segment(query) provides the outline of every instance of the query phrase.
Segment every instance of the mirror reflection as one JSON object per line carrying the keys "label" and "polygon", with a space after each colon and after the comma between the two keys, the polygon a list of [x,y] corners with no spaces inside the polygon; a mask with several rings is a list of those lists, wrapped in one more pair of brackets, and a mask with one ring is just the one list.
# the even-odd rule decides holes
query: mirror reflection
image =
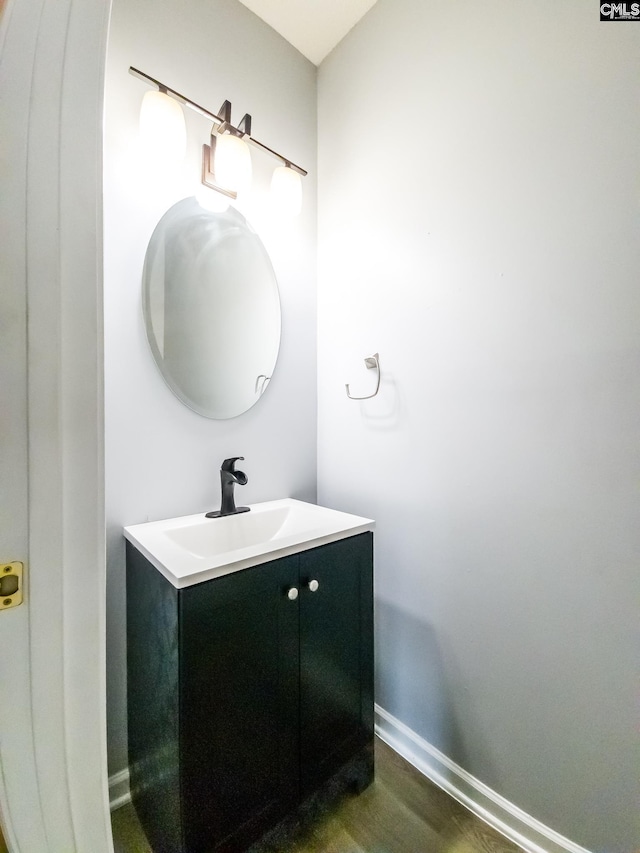
{"label": "mirror reflection", "polygon": [[264,245],[244,217],[232,206],[222,213],[203,209],[194,198],[187,198],[172,206],[160,220],[149,242],[143,271],[143,310],[147,335],[154,358],[167,384],[188,407],[209,418],[224,419],[240,415],[256,403],[265,391],[273,374],[278,354],[281,328],[280,302],[276,277]]}

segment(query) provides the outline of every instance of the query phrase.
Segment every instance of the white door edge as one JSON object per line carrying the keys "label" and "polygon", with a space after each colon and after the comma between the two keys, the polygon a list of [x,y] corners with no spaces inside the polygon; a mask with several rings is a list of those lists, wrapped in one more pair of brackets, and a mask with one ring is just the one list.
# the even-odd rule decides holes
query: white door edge
{"label": "white door edge", "polygon": [[0,808],[5,836],[12,853],[106,853],[112,849],[106,772],[104,482],[103,472],[101,187],[102,109],[109,2],[102,0],[8,0],[0,22],[0,109],[12,118],[3,128],[2,190],[0,199],[3,227],[2,297],[7,338],[15,347],[4,350],[4,411],[13,429],[3,430],[2,451],[11,475],[11,495],[0,504],[1,560],[23,560],[26,566],[25,603],[0,615],[0,672],[3,686],[0,692]]}

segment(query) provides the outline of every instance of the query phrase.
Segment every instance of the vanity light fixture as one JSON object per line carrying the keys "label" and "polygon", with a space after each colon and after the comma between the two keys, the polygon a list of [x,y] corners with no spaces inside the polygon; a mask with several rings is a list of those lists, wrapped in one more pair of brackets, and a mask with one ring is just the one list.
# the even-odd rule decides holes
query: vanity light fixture
{"label": "vanity light fixture", "polygon": [[232,198],[237,198],[238,194],[250,189],[252,175],[252,168],[250,152],[245,139],[251,139],[251,116],[246,114],[236,129],[231,123],[231,103],[225,100],[220,109],[217,118],[221,121],[216,128],[215,120],[211,132],[209,145],[203,145],[202,184]]}
{"label": "vanity light fixture", "polygon": [[141,106],[139,123],[140,139],[144,150],[151,153],[153,157],[164,161],[177,162],[183,159],[186,151],[186,127],[183,113],[178,103],[170,97],[162,89],[146,91]]}
{"label": "vanity light fixture", "polygon": [[298,216],[301,210],[302,200],[302,184],[300,175],[289,165],[284,165],[276,168],[273,173],[271,184],[271,191],[274,204],[281,213],[290,216]]}
{"label": "vanity light fixture", "polygon": [[180,132],[169,130],[170,113],[166,106],[166,100],[175,102],[180,116],[173,111],[176,128],[181,120],[184,129],[184,117],[178,105],[184,105],[210,120],[212,124],[209,144],[203,144],[201,185],[232,199],[237,199],[238,193],[248,189],[251,182],[251,157],[248,145],[261,149],[284,164],[276,169],[272,181],[272,191],[276,208],[290,215],[299,213],[301,205],[301,177],[306,176],[307,171],[259,141],[252,136],[251,116],[247,113],[236,127],[231,122],[231,103],[225,100],[217,114],[212,113],[178,92],[134,67],[129,67],[131,74],[156,87],[156,91],[147,92],[141,113],[146,110],[145,101],[148,95],[156,96],[148,100],[161,101],[163,122],[157,130],[147,129],[147,138],[155,139],[157,145],[175,132],[178,137]]}

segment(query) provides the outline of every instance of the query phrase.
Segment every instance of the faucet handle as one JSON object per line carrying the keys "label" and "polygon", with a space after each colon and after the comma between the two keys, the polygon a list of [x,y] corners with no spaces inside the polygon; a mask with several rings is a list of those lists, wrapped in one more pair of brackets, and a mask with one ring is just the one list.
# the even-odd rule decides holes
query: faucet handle
{"label": "faucet handle", "polygon": [[235,473],[235,465],[236,461],[240,460],[244,460],[244,457],[240,456],[238,457],[232,457],[224,460],[221,466],[221,470],[226,471],[230,473]]}

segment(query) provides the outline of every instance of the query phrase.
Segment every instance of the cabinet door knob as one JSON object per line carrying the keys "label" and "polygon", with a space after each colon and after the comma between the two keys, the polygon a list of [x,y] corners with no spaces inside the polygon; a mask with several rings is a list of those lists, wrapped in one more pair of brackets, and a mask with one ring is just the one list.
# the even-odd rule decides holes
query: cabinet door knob
{"label": "cabinet door knob", "polygon": [[314,579],[313,579],[308,582],[308,588],[311,592],[315,592],[319,589],[319,584],[318,580]]}
{"label": "cabinet door knob", "polygon": [[294,601],[298,598],[299,593],[297,588],[293,587],[288,590],[288,591],[287,595],[289,600]]}

